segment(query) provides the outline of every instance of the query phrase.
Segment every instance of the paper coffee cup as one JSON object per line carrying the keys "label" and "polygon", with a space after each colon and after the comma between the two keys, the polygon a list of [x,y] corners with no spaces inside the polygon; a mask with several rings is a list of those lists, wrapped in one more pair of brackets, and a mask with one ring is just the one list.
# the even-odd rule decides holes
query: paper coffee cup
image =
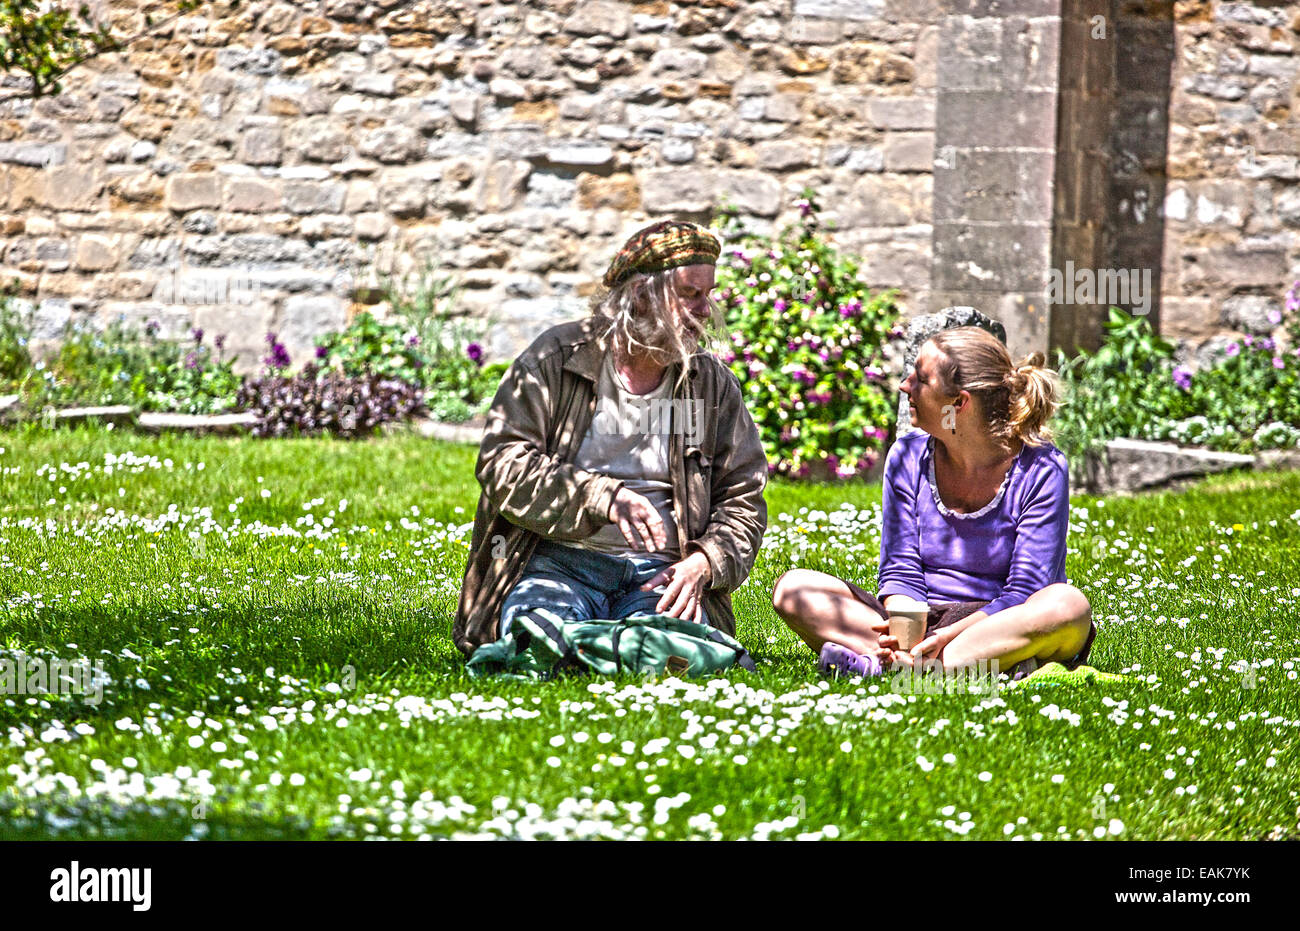
{"label": "paper coffee cup", "polygon": [[928,620],[929,605],[910,599],[903,603],[896,602],[890,606],[889,627],[889,634],[897,639],[902,650],[910,650],[924,639]]}

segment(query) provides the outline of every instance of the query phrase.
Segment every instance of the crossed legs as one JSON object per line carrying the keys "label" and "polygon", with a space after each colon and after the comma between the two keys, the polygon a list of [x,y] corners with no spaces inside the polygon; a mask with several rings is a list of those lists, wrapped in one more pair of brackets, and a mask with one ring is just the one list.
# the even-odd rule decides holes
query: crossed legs
{"label": "crossed legs", "polygon": [[[1091,609],[1087,598],[1076,587],[1058,582],[1035,593],[1020,605],[1008,608],[982,619],[958,633],[937,656],[946,669],[972,665],[982,660],[996,660],[1003,670],[1033,656],[1041,663],[1070,660],[1084,647],[1091,625]],[[827,640],[844,646],[858,653],[878,653],[880,635],[872,626],[881,622],[880,614],[856,598],[843,580],[815,570],[795,569],[784,573],[778,580],[772,596],[774,610],[816,654]]]}

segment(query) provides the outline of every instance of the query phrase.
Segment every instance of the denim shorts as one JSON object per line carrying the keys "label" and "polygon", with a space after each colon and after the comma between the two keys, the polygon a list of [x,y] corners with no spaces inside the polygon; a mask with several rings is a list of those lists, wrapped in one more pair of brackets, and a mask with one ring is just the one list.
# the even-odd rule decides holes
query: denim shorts
{"label": "denim shorts", "polygon": [[545,608],[564,618],[576,620],[613,619],[661,614],[655,607],[667,587],[667,582],[651,590],[640,591],[639,587],[677,560],[660,554],[632,554],[617,556],[560,544],[543,539],[525,568],[523,576],[506,597],[501,610],[500,635],[505,635],[516,615],[534,608]]}

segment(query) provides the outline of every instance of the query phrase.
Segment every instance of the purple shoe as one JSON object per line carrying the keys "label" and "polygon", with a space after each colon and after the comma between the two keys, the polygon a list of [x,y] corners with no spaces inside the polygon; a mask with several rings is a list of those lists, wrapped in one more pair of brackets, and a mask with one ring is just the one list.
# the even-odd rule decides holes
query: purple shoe
{"label": "purple shoe", "polygon": [[823,644],[819,657],[818,669],[821,674],[831,677],[865,678],[883,675],[883,667],[877,656],[869,654],[858,654],[841,645],[829,641]]}

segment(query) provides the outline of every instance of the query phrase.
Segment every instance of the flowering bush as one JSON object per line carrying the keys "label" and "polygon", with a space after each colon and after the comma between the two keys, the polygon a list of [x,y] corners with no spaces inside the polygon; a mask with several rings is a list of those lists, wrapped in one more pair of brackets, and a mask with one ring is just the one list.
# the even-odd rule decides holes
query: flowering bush
{"label": "flowering bush", "polygon": [[747,406],[759,428],[771,472],[799,477],[850,478],[872,467],[880,456],[895,415],[894,393],[882,368],[882,347],[889,339],[901,337],[893,291],[873,297],[857,278],[857,264],[838,253],[819,230],[818,209],[810,190],[804,190],[799,219],[774,238],[741,231],[735,210],[725,208],[714,224],[729,244],[718,260],[717,285],[732,343],[722,357],[741,382]]}
{"label": "flowering bush", "polygon": [[[1171,381],[1174,386],[1166,418],[1152,422],[1146,437],[1196,443],[1225,451],[1243,451],[1296,445],[1286,427],[1300,427],[1300,349],[1282,349],[1272,338],[1255,338],[1248,335],[1240,342],[1229,343],[1211,365],[1195,373],[1180,366],[1172,370]],[[1206,423],[1204,435],[1181,440],[1189,428],[1183,422],[1198,418]]]}

